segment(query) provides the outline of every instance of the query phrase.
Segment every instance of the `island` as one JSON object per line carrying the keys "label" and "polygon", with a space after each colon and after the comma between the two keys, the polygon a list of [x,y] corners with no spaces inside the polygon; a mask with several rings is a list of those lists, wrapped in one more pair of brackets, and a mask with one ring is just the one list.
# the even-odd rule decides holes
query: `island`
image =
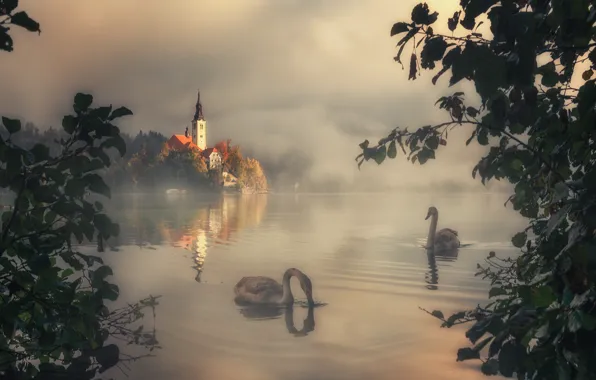
{"label": "island", "polygon": [[260,163],[257,159],[243,156],[239,145],[231,145],[231,139],[218,142],[212,146],[207,145],[207,123],[204,116],[199,91],[194,116],[191,122],[191,128],[186,127],[184,134],[174,134],[167,140],[165,136],[152,131],[145,135],[141,132],[129,145],[134,152],[126,162],[126,166],[132,182],[135,187],[156,189],[165,185],[182,189],[193,188],[207,188],[215,190],[239,192],[244,193],[263,193],[268,191],[268,184],[266,176]]}

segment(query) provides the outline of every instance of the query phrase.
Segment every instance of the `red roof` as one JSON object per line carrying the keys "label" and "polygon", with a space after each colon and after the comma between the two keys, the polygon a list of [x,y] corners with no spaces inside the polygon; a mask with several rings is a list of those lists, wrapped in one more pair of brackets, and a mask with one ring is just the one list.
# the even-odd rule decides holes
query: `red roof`
{"label": "red roof", "polygon": [[201,150],[192,142],[191,138],[187,137],[184,135],[180,135],[174,134],[167,142],[169,148],[172,149],[179,150],[192,149],[196,149]]}
{"label": "red roof", "polygon": [[212,152],[218,152],[218,150],[214,147],[212,148],[208,148],[202,151],[202,155],[208,159]]}

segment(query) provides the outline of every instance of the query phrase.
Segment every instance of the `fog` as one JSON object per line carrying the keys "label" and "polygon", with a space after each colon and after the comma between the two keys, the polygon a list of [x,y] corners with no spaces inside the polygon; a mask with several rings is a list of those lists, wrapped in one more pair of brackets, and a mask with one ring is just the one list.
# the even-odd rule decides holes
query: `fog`
{"label": "fog", "polygon": [[[445,120],[447,116],[433,106],[436,98],[459,89],[445,87],[446,77],[435,87],[430,82],[432,72],[425,72],[417,81],[408,81],[406,72],[393,60],[396,40],[389,37],[390,26],[396,21],[409,20],[411,9],[419,1],[372,0],[368,1],[344,0],[307,1],[303,0],[255,0],[197,1],[117,0],[89,1],[61,0],[44,1],[20,0],[21,6],[41,23],[42,35],[14,31],[15,52],[3,53],[0,74],[3,90],[0,94],[0,114],[25,118],[39,125],[58,125],[62,115],[69,112],[73,94],[79,91],[91,92],[98,102],[127,105],[136,115],[122,123],[123,130],[134,134],[139,130],[154,130],[165,134],[182,133],[193,116],[197,91],[199,87],[208,129],[208,144],[227,138],[242,146],[243,151],[261,160],[267,171],[275,173],[273,182],[281,186],[301,182],[342,190],[379,188],[448,189],[482,190],[482,184],[471,179],[471,171],[484,149],[475,143],[464,149],[470,130],[464,129],[450,133],[448,145],[439,149],[437,160],[422,167],[411,164],[401,157],[378,167],[374,162],[365,164],[359,172],[354,159],[359,152],[358,144],[367,138],[374,142],[396,126],[416,127]],[[440,25],[458,8],[459,0],[433,1],[430,6],[440,12]]]}

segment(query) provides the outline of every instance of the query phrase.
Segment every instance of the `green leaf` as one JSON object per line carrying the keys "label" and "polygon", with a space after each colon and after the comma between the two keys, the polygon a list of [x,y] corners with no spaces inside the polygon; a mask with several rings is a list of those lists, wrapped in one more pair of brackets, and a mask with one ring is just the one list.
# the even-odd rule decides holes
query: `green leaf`
{"label": "green leaf", "polygon": [[527,128],[523,125],[519,123],[515,123],[512,125],[510,125],[509,130],[512,134],[521,134],[525,132]]}
{"label": "green leaf", "polygon": [[592,168],[582,177],[582,182],[585,187],[590,190],[596,190],[596,168]]}
{"label": "green leaf", "polygon": [[96,201],[95,200],[94,205],[97,210],[97,211],[101,212],[102,211],[104,207],[102,203],[98,201]]}
{"label": "green leaf", "polygon": [[50,148],[42,144],[38,143],[36,143],[30,150],[30,151],[33,155],[34,156],[36,161],[38,162],[46,160],[50,158]]}
{"label": "green leaf", "polygon": [[527,239],[527,235],[525,232],[522,232],[515,234],[511,241],[514,247],[518,248],[522,248],[526,243]]}
{"label": "green leaf", "polygon": [[496,296],[506,295],[508,294],[506,290],[500,287],[494,287],[490,289],[489,294],[489,298],[498,297]]}
{"label": "green leaf", "polygon": [[95,351],[94,355],[97,361],[102,367],[102,372],[109,368],[115,366],[119,361],[119,356],[120,352],[118,347],[114,344],[110,344]]}
{"label": "green leaf", "polygon": [[534,306],[538,308],[547,307],[551,305],[555,300],[556,302],[557,297],[550,286],[542,286],[533,290],[532,295],[532,301]]}
{"label": "green leaf", "polygon": [[6,51],[9,52],[13,51],[13,48],[14,42],[10,35],[8,33],[8,29],[4,28],[0,28],[0,50]]}
{"label": "green leaf", "polygon": [[387,158],[388,156],[391,160],[392,159],[396,158],[397,154],[397,150],[396,143],[395,141],[391,141],[388,148],[387,153]]}
{"label": "green leaf", "polygon": [[589,112],[593,110],[594,103],[596,102],[596,83],[594,79],[587,81],[583,85],[579,90],[577,97],[577,109],[579,113],[580,117],[586,116]]}
{"label": "green leaf", "polygon": [[77,93],[74,98],[74,102],[73,109],[78,113],[87,111],[93,102],[93,96],[88,94],[81,93]]}
{"label": "green leaf", "polygon": [[436,21],[438,17],[438,13],[434,11],[431,15],[428,5],[425,3],[418,3],[412,11],[411,18],[414,23],[420,25],[420,24],[425,25],[431,25]]}
{"label": "green leaf", "polygon": [[401,33],[406,32],[409,30],[409,27],[407,23],[403,22],[398,22],[394,24],[391,29],[390,36],[392,37],[396,35]]}
{"label": "green leaf", "polygon": [[447,48],[447,43],[442,36],[437,36],[427,40],[423,48],[420,56],[421,58],[421,67],[427,69],[435,69],[435,62],[440,61],[443,57]]}
{"label": "green leaf", "polygon": [[423,147],[417,155],[418,160],[421,165],[425,164],[429,159],[435,159],[435,151],[430,149],[426,147]]}
{"label": "green leaf", "polygon": [[5,12],[9,14],[13,12],[18,6],[18,0],[5,0],[3,1]]}
{"label": "green leaf", "polygon": [[544,86],[548,87],[552,87],[556,86],[559,82],[559,77],[557,74],[553,73],[543,74],[541,84]]}
{"label": "green leaf", "polygon": [[478,351],[473,350],[472,348],[467,347],[465,348],[460,348],[457,353],[457,361],[464,361],[474,359],[480,359],[480,355]]}
{"label": "green leaf", "polygon": [[489,376],[493,376],[498,375],[499,371],[499,364],[498,360],[494,359],[490,359],[488,360],[482,364],[481,368],[481,372],[485,375]]}
{"label": "green leaf", "polygon": [[99,214],[99,213],[94,216],[93,221],[93,222],[95,226],[102,234],[107,235],[109,236],[112,228],[112,223],[109,217],[105,214]]}
{"label": "green leaf", "polygon": [[40,24],[29,17],[27,13],[22,11],[16,13],[11,16],[11,24],[17,25],[26,29],[32,32],[41,32],[40,28]]}
{"label": "green leaf", "polygon": [[10,134],[18,133],[21,129],[21,121],[17,119],[13,119],[5,117],[2,117],[2,122],[5,127]]}
{"label": "green leaf", "polygon": [[556,68],[555,63],[552,61],[542,66],[537,69],[537,73],[542,75],[542,80],[541,82],[543,86],[550,87],[554,87],[559,81],[559,75]]}
{"label": "green leaf", "polygon": [[593,331],[596,327],[596,319],[592,316],[579,310],[574,310],[569,316],[568,323],[568,327],[570,332],[578,332],[581,328],[589,331]]}
{"label": "green leaf", "polygon": [[84,196],[85,192],[86,186],[85,182],[80,179],[76,178],[73,178],[68,181],[67,182],[64,188],[64,191],[66,195],[79,198]]}
{"label": "green leaf", "polygon": [[92,283],[95,284],[99,284],[109,276],[113,276],[113,272],[112,269],[108,266],[103,265],[105,266],[100,266],[100,267],[93,271],[92,278]]}
{"label": "green leaf", "polygon": [[516,158],[512,160],[510,166],[514,171],[519,171],[523,169],[523,162],[519,159]]}
{"label": "green leaf", "polygon": [[387,153],[387,151],[386,146],[382,145],[383,146],[378,147],[375,152],[374,157],[373,157],[375,161],[378,165],[383,164],[381,163],[385,160]]}
{"label": "green leaf", "polygon": [[440,319],[444,319],[444,314],[439,310],[436,310],[432,311],[431,315],[435,317]]}
{"label": "green leaf", "polygon": [[109,138],[101,144],[102,149],[103,148],[109,148],[113,147],[117,149],[123,158],[126,153],[126,144],[123,138],[119,135]]}
{"label": "green leaf", "polygon": [[440,140],[438,136],[435,135],[428,138],[427,138],[425,142],[429,149],[435,150],[438,148]]}
{"label": "green leaf", "polygon": [[501,349],[498,356],[499,367],[499,371],[503,376],[508,377],[512,377],[514,372],[517,368],[518,363],[518,359],[521,359],[520,355],[521,351],[518,346],[514,345],[515,344],[510,341],[504,344]]}
{"label": "green leaf", "polygon": [[451,32],[455,31],[456,27],[457,29],[458,20],[459,22],[460,11],[456,11],[452,17],[448,19],[448,27]]}
{"label": "green leaf", "polygon": [[42,254],[38,255],[34,259],[29,262],[29,266],[34,273],[38,273],[46,269],[51,268],[52,264],[48,255]]}
{"label": "green leaf", "polygon": [[130,115],[133,115],[133,112],[129,109],[125,107],[119,107],[112,112],[109,118],[109,120],[114,120],[114,119]]}
{"label": "green leaf", "polygon": [[101,288],[101,292],[102,298],[107,299],[111,301],[115,301],[118,299],[119,295],[119,289],[117,285],[113,284],[108,284]]}
{"label": "green leaf", "polygon": [[96,115],[102,120],[108,120],[110,113],[112,110],[112,106],[109,106],[105,107],[99,107],[96,109],[95,110]]}
{"label": "green leaf", "polygon": [[478,117],[479,111],[475,108],[471,107],[467,107],[466,110],[466,112],[470,117],[475,118],[477,115]]}
{"label": "green leaf", "polygon": [[49,209],[47,209],[44,215],[44,222],[48,224],[52,224],[55,220],[57,218],[57,214],[53,211]]}
{"label": "green leaf", "polygon": [[74,270],[70,268],[63,270],[60,276],[61,278],[65,279],[73,274],[74,274]]}
{"label": "green leaf", "polygon": [[479,144],[484,146],[488,145],[489,142],[488,137],[488,132],[486,128],[482,128],[481,126],[477,132],[477,133],[476,137]]}
{"label": "green leaf", "polygon": [[83,180],[87,182],[89,190],[96,193],[106,196],[107,198],[111,198],[111,193],[110,189],[104,181],[100,175],[94,173],[92,174],[88,174],[83,177]]}
{"label": "green leaf", "polygon": [[64,115],[62,122],[62,126],[65,132],[70,135],[74,132],[78,124],[78,120],[79,119],[74,116],[70,115],[66,115],[65,117]]}

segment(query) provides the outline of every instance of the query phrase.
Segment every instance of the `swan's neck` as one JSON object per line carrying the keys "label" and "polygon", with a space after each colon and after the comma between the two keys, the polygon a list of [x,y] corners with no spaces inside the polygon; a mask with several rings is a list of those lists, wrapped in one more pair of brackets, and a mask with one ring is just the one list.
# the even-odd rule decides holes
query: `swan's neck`
{"label": "swan's neck", "polygon": [[290,281],[291,277],[295,274],[287,270],[284,274],[283,278],[282,283],[283,294],[280,303],[288,305],[292,305],[294,302],[294,297],[291,290]]}
{"label": "swan's neck", "polygon": [[429,229],[429,232],[427,240],[427,247],[430,248],[434,247],[434,244],[437,227],[438,221],[438,213],[432,215],[431,221]]}

